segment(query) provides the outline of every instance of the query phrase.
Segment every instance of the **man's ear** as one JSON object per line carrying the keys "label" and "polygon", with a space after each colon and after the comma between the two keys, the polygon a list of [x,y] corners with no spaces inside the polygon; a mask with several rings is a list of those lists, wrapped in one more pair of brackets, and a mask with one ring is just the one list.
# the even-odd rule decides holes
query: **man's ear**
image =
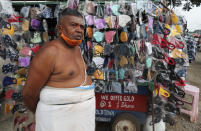
{"label": "man's ear", "polygon": [[62,26],[61,25],[57,25],[57,27],[56,27],[59,34],[63,33],[62,32]]}

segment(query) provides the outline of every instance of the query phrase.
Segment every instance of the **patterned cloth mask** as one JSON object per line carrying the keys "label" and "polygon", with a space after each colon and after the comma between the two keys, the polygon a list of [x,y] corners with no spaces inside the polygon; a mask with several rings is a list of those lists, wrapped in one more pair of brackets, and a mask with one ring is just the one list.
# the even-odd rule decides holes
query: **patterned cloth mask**
{"label": "patterned cloth mask", "polygon": [[103,67],[104,59],[101,57],[93,57],[93,60],[92,60],[95,64],[97,68],[102,68]]}
{"label": "patterned cloth mask", "polygon": [[30,57],[22,57],[18,59],[19,62],[22,67],[26,67],[30,65]]}
{"label": "patterned cloth mask", "polygon": [[11,77],[5,76],[2,82],[4,88],[5,87],[6,87],[13,84],[16,84],[16,79]]}
{"label": "patterned cloth mask", "polygon": [[103,47],[99,45],[95,45],[94,48],[94,53],[97,55],[101,55],[103,52]]}
{"label": "patterned cloth mask", "polygon": [[30,56],[32,52],[30,48],[28,47],[23,47],[21,51],[19,52],[23,55],[26,56]]}

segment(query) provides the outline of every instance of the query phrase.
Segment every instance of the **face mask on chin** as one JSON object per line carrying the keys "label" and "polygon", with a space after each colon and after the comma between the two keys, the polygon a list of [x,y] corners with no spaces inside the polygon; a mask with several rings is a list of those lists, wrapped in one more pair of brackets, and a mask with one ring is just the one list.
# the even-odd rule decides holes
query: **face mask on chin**
{"label": "face mask on chin", "polygon": [[72,47],[80,45],[82,41],[83,40],[73,40],[64,35],[63,31],[61,34],[61,38],[70,46],[74,46]]}

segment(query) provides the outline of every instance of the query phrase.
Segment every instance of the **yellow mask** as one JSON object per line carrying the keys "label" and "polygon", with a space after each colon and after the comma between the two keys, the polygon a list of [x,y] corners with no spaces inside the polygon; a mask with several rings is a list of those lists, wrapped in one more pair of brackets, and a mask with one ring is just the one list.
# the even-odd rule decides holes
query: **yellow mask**
{"label": "yellow mask", "polygon": [[181,58],[185,58],[184,59],[187,57],[185,53],[177,49],[174,49],[171,54],[173,58],[179,58],[177,57]]}
{"label": "yellow mask", "polygon": [[160,86],[158,90],[157,88],[155,91],[155,93],[163,96],[167,98],[168,97],[170,96],[170,93],[168,92]]}
{"label": "yellow mask", "polygon": [[178,18],[174,13],[171,15],[171,19],[173,24],[177,24],[178,22]]}
{"label": "yellow mask", "polygon": [[94,72],[93,76],[94,74],[95,79],[102,80],[104,79],[104,72],[99,69],[98,69]]}
{"label": "yellow mask", "polygon": [[13,36],[14,34],[14,27],[15,26],[11,25],[11,29],[9,29],[3,28],[2,31],[3,36],[4,35],[8,35]]}
{"label": "yellow mask", "polygon": [[99,45],[95,45],[94,48],[94,53],[97,55],[99,55],[103,53],[103,49],[105,49],[103,47]]}
{"label": "yellow mask", "polygon": [[121,32],[120,36],[120,40],[123,42],[126,42],[128,39],[127,33],[125,32]]}

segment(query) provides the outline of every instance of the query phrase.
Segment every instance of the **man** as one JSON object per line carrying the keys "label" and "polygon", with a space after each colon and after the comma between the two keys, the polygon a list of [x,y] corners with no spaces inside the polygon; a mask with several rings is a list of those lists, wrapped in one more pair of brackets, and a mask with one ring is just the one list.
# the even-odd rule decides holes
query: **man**
{"label": "man", "polygon": [[84,32],[83,17],[78,11],[67,8],[61,12],[59,16],[59,20],[57,28],[60,36],[55,40],[51,41],[47,43],[41,48],[33,59],[31,63],[26,83],[24,87],[22,92],[24,99],[25,104],[31,111],[35,113],[36,119],[36,131],[95,131],[95,107],[94,86],[91,79],[86,72],[86,66],[83,59],[81,55],[81,51],[79,45],[82,41]]}

